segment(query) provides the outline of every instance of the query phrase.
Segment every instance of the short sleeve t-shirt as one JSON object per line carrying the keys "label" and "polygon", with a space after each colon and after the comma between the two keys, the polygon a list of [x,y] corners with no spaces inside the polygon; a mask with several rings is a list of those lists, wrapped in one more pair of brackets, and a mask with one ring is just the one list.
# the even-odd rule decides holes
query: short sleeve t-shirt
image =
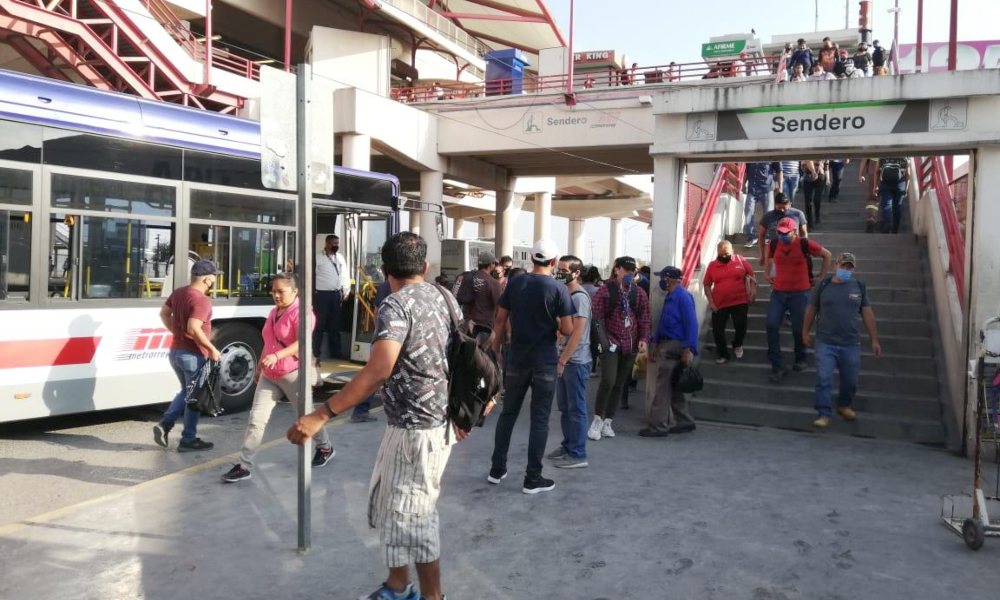
{"label": "short sleeve t-shirt", "polygon": [[[796,237],[788,245],[779,241],[775,246],[775,250],[772,256],[775,272],[773,290],[780,292],[787,293],[804,292],[810,290],[812,286],[809,278],[807,258],[803,253],[800,238]],[[824,250],[822,246],[810,240],[808,244],[809,256],[820,256]],[[770,243],[767,250],[770,252]]]}
{"label": "short sleeve t-shirt", "polygon": [[748,274],[749,264],[744,257],[734,255],[728,263],[724,264],[718,260],[714,260],[708,265],[703,281],[705,289],[712,285],[712,298],[713,302],[718,310],[749,303],[745,279]]}
{"label": "short sleeve t-shirt", "polygon": [[387,421],[390,426],[408,429],[429,429],[441,426],[446,420],[448,397],[448,379],[447,348],[449,337],[453,329],[449,308],[445,303],[445,296],[456,312],[460,310],[452,294],[426,282],[421,282],[408,285],[387,297],[379,308],[374,338],[374,343],[385,340],[397,341],[403,346],[390,376],[381,389]]}
{"label": "short sleeve t-shirt", "polygon": [[510,280],[500,302],[500,306],[510,312],[511,328],[511,340],[510,363],[517,365],[554,365],[558,363],[558,354],[556,346],[556,336],[559,318],[574,315],[574,309],[567,287],[550,276],[528,273]]}
{"label": "short sleeve t-shirt", "polygon": [[494,324],[495,312],[502,292],[500,283],[491,276],[480,270],[466,275],[457,293],[457,299],[462,307],[464,318],[473,321],[479,325],[484,325],[492,329]]}
{"label": "short sleeve t-shirt", "polygon": [[858,324],[861,309],[870,306],[870,300],[866,291],[858,280],[852,279],[846,282],[836,283],[831,278],[827,278],[828,283],[821,282],[813,289],[810,300],[810,305],[817,310],[817,339],[826,344],[841,346],[852,346],[860,344],[860,338]]}
{"label": "short sleeve t-shirt", "polygon": [[[575,327],[577,318],[584,318],[584,334],[569,361],[575,364],[585,364],[591,362],[592,358],[590,348],[590,330],[592,315],[592,300],[590,295],[584,289],[570,294],[574,309],[573,315]],[[565,336],[560,339],[558,346],[558,352],[560,356],[571,338]]]}
{"label": "short sleeve t-shirt", "polygon": [[799,228],[808,224],[805,213],[801,210],[790,207],[783,211],[773,210],[765,213],[760,222],[760,226],[764,228],[765,232],[765,241],[769,242],[778,238],[776,227],[778,222],[783,218],[787,217],[795,220]]}
{"label": "short sleeve t-shirt", "polygon": [[200,354],[206,358],[210,355],[208,350],[199,346],[195,340],[187,333],[188,321],[192,318],[202,321],[202,330],[207,338],[211,338],[212,303],[210,298],[204,293],[189,286],[184,286],[171,293],[165,305],[171,309],[171,331],[173,338],[171,349]]}

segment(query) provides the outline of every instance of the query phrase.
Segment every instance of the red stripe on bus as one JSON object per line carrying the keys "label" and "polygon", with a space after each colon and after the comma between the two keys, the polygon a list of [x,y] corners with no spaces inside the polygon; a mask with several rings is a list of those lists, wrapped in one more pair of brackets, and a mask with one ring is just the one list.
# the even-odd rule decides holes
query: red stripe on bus
{"label": "red stripe on bus", "polygon": [[78,338],[38,340],[0,341],[0,369],[78,365],[91,363],[101,339],[100,337],[76,337]]}

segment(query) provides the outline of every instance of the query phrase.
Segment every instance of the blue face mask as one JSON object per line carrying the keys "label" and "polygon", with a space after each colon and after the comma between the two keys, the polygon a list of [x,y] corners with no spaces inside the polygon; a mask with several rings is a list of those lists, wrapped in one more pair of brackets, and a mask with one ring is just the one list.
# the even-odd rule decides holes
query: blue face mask
{"label": "blue face mask", "polygon": [[786,244],[791,243],[792,239],[792,235],[785,234],[779,236],[780,241]]}
{"label": "blue face mask", "polygon": [[664,291],[667,291],[668,285],[667,287],[667,282],[665,279],[661,279],[659,283],[660,289]]}
{"label": "blue face mask", "polygon": [[844,268],[836,268],[836,277],[842,281],[848,281],[852,279],[853,273],[851,270]]}
{"label": "blue face mask", "polygon": [[634,275],[632,274],[625,274],[622,279],[622,283],[626,286],[630,285],[634,279]]}

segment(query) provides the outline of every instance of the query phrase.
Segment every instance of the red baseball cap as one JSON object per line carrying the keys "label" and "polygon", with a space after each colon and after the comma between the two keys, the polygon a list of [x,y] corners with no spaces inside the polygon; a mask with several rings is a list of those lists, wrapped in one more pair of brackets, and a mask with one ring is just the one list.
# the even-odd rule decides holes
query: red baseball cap
{"label": "red baseball cap", "polygon": [[776,228],[777,232],[784,234],[798,230],[798,225],[796,221],[789,217],[784,217],[777,222]]}

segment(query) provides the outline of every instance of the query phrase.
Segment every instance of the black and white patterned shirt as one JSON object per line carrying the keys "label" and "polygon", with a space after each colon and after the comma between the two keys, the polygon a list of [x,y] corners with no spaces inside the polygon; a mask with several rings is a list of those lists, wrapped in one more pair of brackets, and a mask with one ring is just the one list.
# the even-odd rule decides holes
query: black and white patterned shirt
{"label": "black and white patterned shirt", "polygon": [[379,309],[374,341],[390,340],[402,343],[402,348],[391,375],[382,388],[385,412],[390,426],[408,429],[428,429],[442,426],[447,419],[448,384],[447,345],[453,327],[445,296],[456,311],[460,311],[457,302],[449,291],[442,292],[431,283],[421,282],[409,285],[387,297]]}

